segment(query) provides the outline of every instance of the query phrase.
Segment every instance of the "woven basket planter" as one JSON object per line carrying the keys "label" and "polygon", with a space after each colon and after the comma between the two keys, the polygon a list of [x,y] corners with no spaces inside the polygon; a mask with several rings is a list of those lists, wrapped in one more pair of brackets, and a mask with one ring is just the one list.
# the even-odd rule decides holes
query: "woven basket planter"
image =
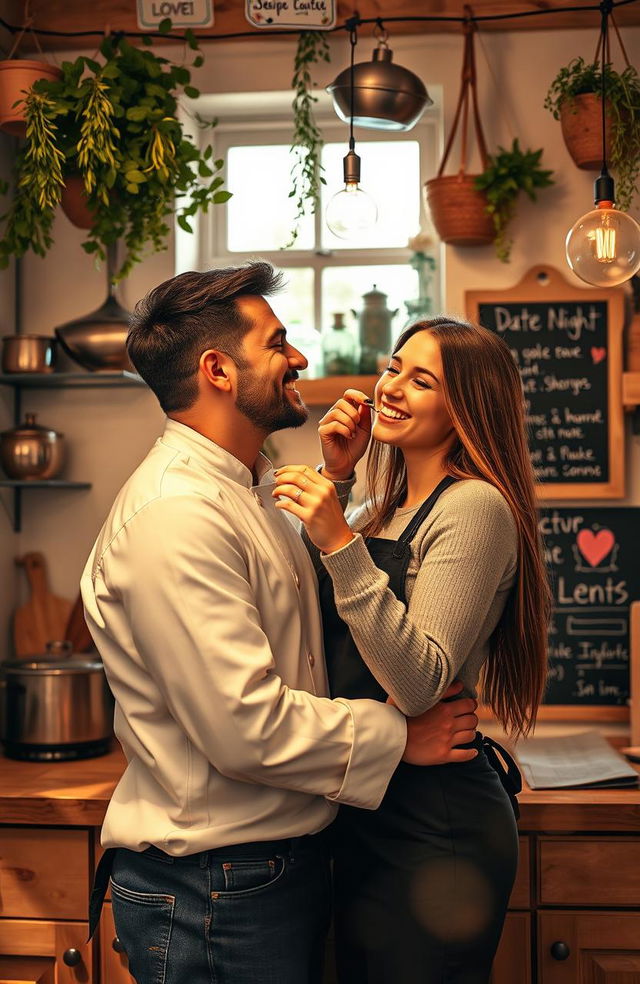
{"label": "woven basket planter", "polygon": [[56,67],[42,61],[18,59],[11,59],[0,62],[0,128],[6,132],[19,137],[24,137],[26,133],[26,127],[24,119],[24,109],[22,105],[14,106],[16,102],[23,99],[26,91],[38,80],[43,78],[53,81],[61,78],[62,72]]}
{"label": "woven basket planter", "polygon": [[[563,137],[568,150],[577,167],[586,170],[600,170],[602,162],[602,140],[601,97],[594,93],[585,93],[563,101],[560,106],[560,118]],[[607,157],[610,160],[611,138],[611,125],[608,112],[605,126]]]}
{"label": "woven basket planter", "polygon": [[446,243],[458,246],[474,246],[491,244],[495,237],[495,231],[492,219],[486,212],[487,200],[485,193],[477,190],[474,186],[476,176],[463,173],[456,175],[435,177],[425,183],[425,199],[435,227],[441,240]]}

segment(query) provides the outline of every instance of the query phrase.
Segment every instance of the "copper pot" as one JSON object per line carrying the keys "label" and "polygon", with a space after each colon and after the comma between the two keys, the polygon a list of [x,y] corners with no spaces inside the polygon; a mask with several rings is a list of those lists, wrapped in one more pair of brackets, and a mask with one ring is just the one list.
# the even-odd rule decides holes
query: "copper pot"
{"label": "copper pot", "polygon": [[48,336],[27,334],[23,335],[5,336],[2,341],[2,370],[6,373],[51,373],[55,370],[56,344],[56,338]]}
{"label": "copper pot", "polygon": [[0,433],[0,460],[3,468],[9,478],[20,480],[41,480],[52,479],[58,475],[64,463],[64,436],[59,433],[36,423],[36,414],[27,412],[24,425]]}

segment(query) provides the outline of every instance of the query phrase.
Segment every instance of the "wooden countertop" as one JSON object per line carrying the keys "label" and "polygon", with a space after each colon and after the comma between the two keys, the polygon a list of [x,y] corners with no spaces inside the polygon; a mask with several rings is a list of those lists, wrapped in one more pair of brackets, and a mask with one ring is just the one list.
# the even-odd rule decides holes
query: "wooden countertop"
{"label": "wooden countertop", "polygon": [[[124,756],[116,743],[106,756],[82,761],[58,763],[36,763],[15,761],[0,756],[0,823],[47,825],[96,826],[101,824],[111,795],[125,764]],[[519,798],[521,813],[519,826],[522,831],[595,831],[640,832],[640,789],[532,790],[525,786]]]}

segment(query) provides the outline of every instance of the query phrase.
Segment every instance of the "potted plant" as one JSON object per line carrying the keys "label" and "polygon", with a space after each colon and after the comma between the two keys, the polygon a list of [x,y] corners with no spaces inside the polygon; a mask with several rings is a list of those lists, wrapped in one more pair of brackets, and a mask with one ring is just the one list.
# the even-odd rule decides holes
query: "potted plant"
{"label": "potted plant", "polygon": [[[166,249],[170,217],[176,212],[180,227],[191,232],[190,217],[230,198],[230,193],[222,189],[221,160],[214,161],[211,146],[201,151],[186,132],[177,116],[178,96],[182,91],[191,99],[200,93],[190,83],[190,70],[155,54],[148,47],[136,48],[120,36],[104,38],[97,59],[82,56],[61,65],[61,79],[36,81],[24,97],[27,137],[17,156],[15,192],[0,245],[0,266],[6,267],[11,257],[20,257],[29,249],[42,256],[52,244],[51,230],[56,207],[74,185],[81,199],[76,204],[76,221],[89,231],[82,248],[104,261],[108,248],[121,241],[126,252],[114,279],[124,278],[147,250]],[[199,67],[203,61],[193,34],[188,34],[189,46],[196,51],[192,67]]]}
{"label": "potted plant", "polygon": [[[577,57],[561,69],[549,87],[544,104],[561,123],[563,136],[568,150],[577,166],[589,170],[599,170],[602,160],[602,129],[601,110],[602,64],[597,61],[588,64],[582,57]],[[635,193],[640,167],[640,79],[636,69],[629,64],[618,74],[608,62],[605,66],[607,162],[616,173],[617,205],[622,210],[628,209]]]}
{"label": "potted plant", "polygon": [[475,180],[476,189],[484,193],[487,199],[486,212],[492,218],[494,233],[493,241],[498,259],[508,263],[512,242],[506,235],[507,226],[515,214],[516,203],[520,192],[524,191],[532,201],[536,200],[538,190],[553,185],[552,170],[542,170],[540,164],[542,149],[535,151],[520,149],[518,140],[514,139],[510,150],[499,146],[496,155],[489,155],[486,168]]}
{"label": "potted plant", "polygon": [[42,79],[54,80],[61,77],[61,72],[57,67],[40,60],[21,59],[10,56],[0,62],[0,129],[14,136],[24,137],[26,132],[23,100],[26,93],[37,80]]}

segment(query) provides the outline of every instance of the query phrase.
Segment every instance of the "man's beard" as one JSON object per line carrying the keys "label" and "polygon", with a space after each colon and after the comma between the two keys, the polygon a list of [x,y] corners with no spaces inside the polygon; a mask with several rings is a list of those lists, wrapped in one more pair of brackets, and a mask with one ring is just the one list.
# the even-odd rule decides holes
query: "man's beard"
{"label": "man's beard", "polygon": [[286,394],[283,388],[285,382],[297,378],[297,374],[287,376],[279,384],[272,381],[268,383],[262,378],[257,377],[254,371],[243,365],[238,365],[238,394],[236,400],[236,406],[256,427],[269,433],[283,429],[300,427],[307,419],[309,411],[304,404],[294,404]]}

